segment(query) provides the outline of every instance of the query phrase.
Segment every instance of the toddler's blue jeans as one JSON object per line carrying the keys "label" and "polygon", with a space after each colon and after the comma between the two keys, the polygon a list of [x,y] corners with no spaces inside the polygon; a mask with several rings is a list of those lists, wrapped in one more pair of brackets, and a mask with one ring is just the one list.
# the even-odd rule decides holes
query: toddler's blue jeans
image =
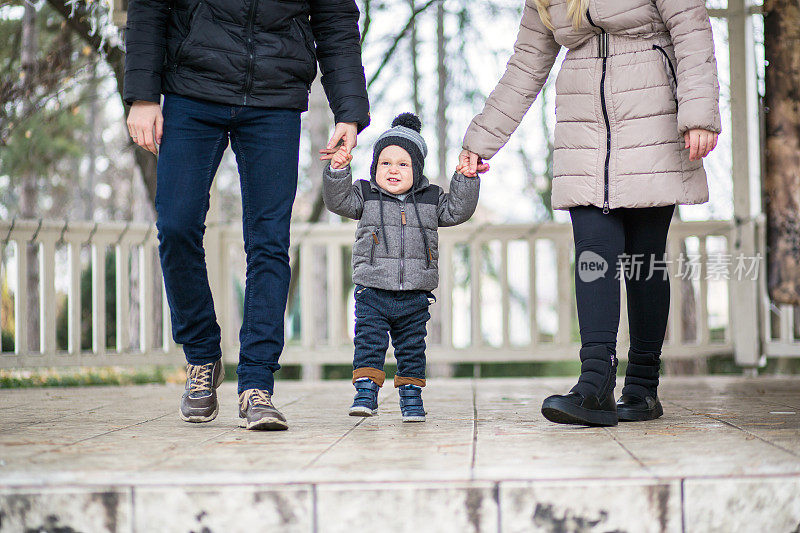
{"label": "toddler's blue jeans", "polygon": [[429,306],[435,299],[431,292],[419,290],[394,291],[356,285],[355,290],[355,344],[353,380],[366,377],[371,379],[382,386],[385,378],[384,367],[386,351],[388,349],[390,334],[397,363],[397,371],[394,380],[395,387],[406,384],[425,386],[425,349],[426,325],[430,317]]}

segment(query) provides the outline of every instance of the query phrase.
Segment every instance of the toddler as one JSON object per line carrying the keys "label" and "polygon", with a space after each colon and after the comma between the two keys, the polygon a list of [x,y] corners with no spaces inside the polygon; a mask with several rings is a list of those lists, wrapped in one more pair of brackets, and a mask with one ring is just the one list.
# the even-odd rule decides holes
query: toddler
{"label": "toddler", "polygon": [[401,412],[404,422],[421,422],[426,419],[420,390],[425,384],[425,350],[426,324],[430,317],[428,307],[436,301],[431,291],[438,286],[438,227],[460,224],[471,217],[477,205],[479,190],[479,177],[467,177],[459,172],[465,169],[460,166],[453,175],[448,192],[430,183],[423,173],[424,158],[427,154],[426,143],[420,134],[421,122],[413,113],[403,113],[394,119],[391,128],[380,135],[374,146],[369,180],[358,180],[353,184],[349,163],[352,157],[345,149],[323,151],[331,161],[323,171],[323,194],[326,207],[332,212],[358,221],[352,255],[352,279],[355,285],[355,325],[353,379],[356,392],[350,411],[350,416],[375,416],[378,411],[378,391],[385,381],[384,364],[390,335],[397,363],[394,384],[399,390]]}

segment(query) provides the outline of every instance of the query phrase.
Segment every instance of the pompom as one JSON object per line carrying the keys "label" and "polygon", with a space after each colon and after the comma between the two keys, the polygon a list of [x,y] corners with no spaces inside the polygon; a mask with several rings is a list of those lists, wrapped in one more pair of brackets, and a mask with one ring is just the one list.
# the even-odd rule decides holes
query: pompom
{"label": "pompom", "polygon": [[402,126],[413,130],[417,132],[421,132],[421,122],[419,118],[414,114],[409,112],[405,112],[397,116],[393,121],[391,125],[393,127],[398,126]]}

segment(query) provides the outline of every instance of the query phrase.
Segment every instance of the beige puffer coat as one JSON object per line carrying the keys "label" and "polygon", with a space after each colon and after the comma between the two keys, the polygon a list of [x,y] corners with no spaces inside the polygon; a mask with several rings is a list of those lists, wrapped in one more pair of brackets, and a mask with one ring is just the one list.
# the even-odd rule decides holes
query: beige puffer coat
{"label": "beige puffer coat", "polygon": [[607,208],[659,206],[673,204],[696,204],[708,201],[708,188],[702,160],[690,161],[682,133],[696,127],[720,133],[719,92],[711,26],[703,0],[590,0],[587,16],[579,29],[573,29],[565,0],[552,0],[549,10],[555,31],[551,32],[543,23],[533,0],[527,0],[514,52],[499,83],[488,98],[482,112],[471,121],[462,146],[488,161],[507,141],[542,88],[561,46],[569,48],[556,81],[556,116],[552,208],[565,209],[577,205],[594,205]]}

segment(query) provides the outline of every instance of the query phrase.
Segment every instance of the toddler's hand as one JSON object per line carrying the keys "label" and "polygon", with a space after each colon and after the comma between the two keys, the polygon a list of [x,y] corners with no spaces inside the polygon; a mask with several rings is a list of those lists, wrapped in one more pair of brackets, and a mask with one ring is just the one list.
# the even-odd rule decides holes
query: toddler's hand
{"label": "toddler's hand", "polygon": [[456,171],[466,176],[475,177],[480,173],[486,173],[489,169],[489,164],[484,162],[477,154],[463,149],[459,156],[459,163],[456,169]]}
{"label": "toddler's hand", "polygon": [[332,149],[325,148],[320,150],[320,160],[331,160],[331,168],[335,169],[339,169],[343,168],[349,164],[353,157],[346,146],[344,144],[340,144],[338,148]]}
{"label": "toddler's hand", "polygon": [[337,169],[343,168],[348,165],[352,161],[353,157],[351,153],[343,146],[333,155],[333,159],[331,163],[332,168]]}

